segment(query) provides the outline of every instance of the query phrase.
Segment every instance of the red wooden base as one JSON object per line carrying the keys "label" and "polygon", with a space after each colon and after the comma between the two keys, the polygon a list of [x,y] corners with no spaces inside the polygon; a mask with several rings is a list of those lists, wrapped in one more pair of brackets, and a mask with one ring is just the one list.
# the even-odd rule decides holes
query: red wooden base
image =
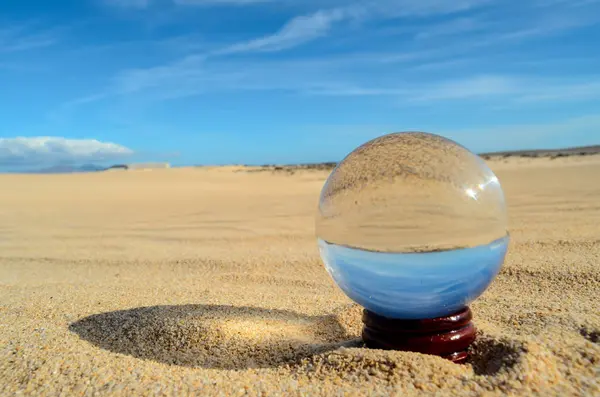
{"label": "red wooden base", "polygon": [[378,315],[367,310],[364,310],[362,319],[364,324],[362,336],[367,347],[378,349],[412,351],[427,354],[437,355],[457,363],[464,363],[468,357],[467,348],[476,338],[476,330],[472,322],[472,313],[468,307],[452,315],[433,319],[413,320],[389,319]]}

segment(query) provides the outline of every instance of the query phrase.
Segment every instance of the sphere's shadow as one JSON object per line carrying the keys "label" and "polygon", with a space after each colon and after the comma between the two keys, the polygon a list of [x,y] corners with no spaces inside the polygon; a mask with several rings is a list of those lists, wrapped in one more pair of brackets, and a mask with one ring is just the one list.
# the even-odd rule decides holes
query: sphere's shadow
{"label": "sphere's shadow", "polygon": [[143,307],[97,314],[84,318],[71,324],[69,329],[83,339],[105,350],[147,360],[151,360],[168,364],[192,367],[231,369],[262,368],[293,364],[307,357],[346,346],[357,346],[361,343],[345,329],[335,315],[319,316],[309,316],[289,311],[258,308],[215,305],[179,305]]}

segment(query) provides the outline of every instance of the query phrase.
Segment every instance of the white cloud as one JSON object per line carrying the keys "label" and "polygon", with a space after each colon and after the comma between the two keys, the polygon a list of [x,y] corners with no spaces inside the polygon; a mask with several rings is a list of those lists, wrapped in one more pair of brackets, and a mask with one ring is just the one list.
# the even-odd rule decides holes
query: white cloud
{"label": "white cloud", "polygon": [[334,10],[319,11],[311,15],[295,17],[284,25],[279,31],[271,35],[236,44],[217,51],[213,54],[218,55],[256,51],[261,52],[277,51],[293,47],[326,35],[329,31],[334,23],[342,20],[352,15],[349,9],[332,9]]}
{"label": "white cloud", "polygon": [[89,139],[70,139],[59,137],[18,137],[14,138],[0,138],[0,166],[28,166],[51,165],[69,163],[100,162],[122,159],[132,155],[132,150],[118,144]]}

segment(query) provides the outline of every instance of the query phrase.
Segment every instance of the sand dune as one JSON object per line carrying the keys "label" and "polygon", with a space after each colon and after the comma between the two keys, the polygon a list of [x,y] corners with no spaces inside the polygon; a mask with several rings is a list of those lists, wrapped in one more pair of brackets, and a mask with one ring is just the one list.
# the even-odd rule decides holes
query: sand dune
{"label": "sand dune", "polygon": [[511,245],[504,269],[486,293],[472,305],[479,336],[467,365],[456,365],[436,357],[412,353],[369,350],[360,345],[360,308],[352,304],[332,282],[321,264],[314,235],[314,219],[318,196],[328,170],[299,169],[294,172],[249,172],[245,167],[193,168],[63,175],[0,175],[0,395],[7,395],[399,395],[557,395],[600,395],[600,304],[600,155],[558,158],[501,158],[489,162],[503,184],[509,205]]}

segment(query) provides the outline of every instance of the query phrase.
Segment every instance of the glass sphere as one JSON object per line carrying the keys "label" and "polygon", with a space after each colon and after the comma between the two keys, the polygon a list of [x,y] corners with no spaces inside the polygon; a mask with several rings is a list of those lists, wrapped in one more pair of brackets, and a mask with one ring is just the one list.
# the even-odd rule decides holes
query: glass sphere
{"label": "glass sphere", "polygon": [[452,314],[463,308],[483,293],[500,270],[506,254],[509,240],[505,199],[498,179],[482,159],[454,141],[433,134],[418,132],[405,132],[386,135],[370,141],[357,148],[340,162],[328,178],[321,192],[316,225],[320,254],[330,275],[347,296],[370,311],[388,318],[409,319],[433,318]]}

